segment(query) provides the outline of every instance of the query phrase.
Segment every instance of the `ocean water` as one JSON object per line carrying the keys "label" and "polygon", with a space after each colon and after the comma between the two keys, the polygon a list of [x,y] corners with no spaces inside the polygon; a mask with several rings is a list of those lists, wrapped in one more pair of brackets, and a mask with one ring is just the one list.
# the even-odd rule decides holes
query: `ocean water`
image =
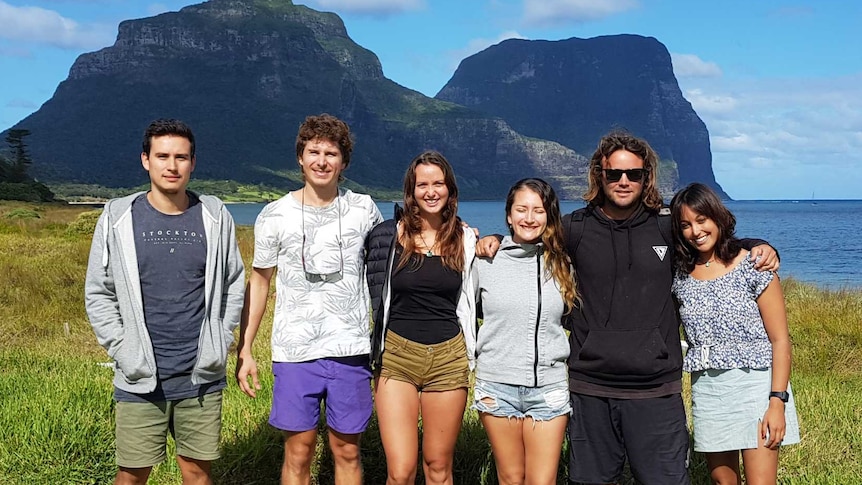
{"label": "ocean water", "polygon": [[[737,218],[737,236],[742,237],[754,237],[766,240],[778,250],[781,257],[780,274],[829,288],[851,288],[862,289],[862,200],[802,200],[798,201],[729,201],[727,205]],[[459,215],[472,226],[479,228],[481,235],[506,232],[504,201],[471,201],[459,203]],[[229,208],[237,223],[243,225],[252,225],[264,204],[230,204]],[[567,213],[584,206],[582,201],[562,201],[561,206],[562,213]],[[385,219],[393,216],[393,202],[377,202]]]}

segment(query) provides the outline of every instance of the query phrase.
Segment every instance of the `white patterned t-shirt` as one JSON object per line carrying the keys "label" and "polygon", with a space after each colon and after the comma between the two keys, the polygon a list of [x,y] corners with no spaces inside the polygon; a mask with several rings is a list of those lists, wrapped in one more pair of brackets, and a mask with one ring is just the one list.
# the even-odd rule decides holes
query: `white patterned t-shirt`
{"label": "white patterned t-shirt", "polygon": [[369,326],[369,296],[364,274],[364,240],[371,229],[383,219],[370,196],[340,189],[337,199],[325,207],[304,206],[289,194],[267,205],[258,216],[255,225],[255,245],[253,267],[258,268],[276,268],[276,297],[271,344],[273,362],[301,362],[322,358],[361,355],[370,353]]}

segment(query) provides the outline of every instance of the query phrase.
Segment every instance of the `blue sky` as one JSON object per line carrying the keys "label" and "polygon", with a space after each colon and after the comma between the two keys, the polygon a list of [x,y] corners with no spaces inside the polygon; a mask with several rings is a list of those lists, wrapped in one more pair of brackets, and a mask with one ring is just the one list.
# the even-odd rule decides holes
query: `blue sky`
{"label": "blue sky", "polygon": [[[670,0],[300,0],[296,3],[340,14],[353,40],[379,55],[386,77],[433,97],[450,78],[461,59],[510,37],[551,40],[626,33],[654,36],[670,50],[681,89],[709,129],[717,181],[736,199],[862,198],[862,41],[858,32],[862,21],[862,1],[833,1],[726,0],[714,2]],[[113,44],[120,20],[150,16],[200,2],[171,0],[0,0],[0,130],[6,129],[39,108],[52,95],[78,55]]]}

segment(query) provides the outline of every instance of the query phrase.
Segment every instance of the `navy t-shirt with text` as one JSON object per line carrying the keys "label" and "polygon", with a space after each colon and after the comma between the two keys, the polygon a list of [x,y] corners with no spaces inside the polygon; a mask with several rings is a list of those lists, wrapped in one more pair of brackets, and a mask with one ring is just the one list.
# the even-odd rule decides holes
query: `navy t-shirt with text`
{"label": "navy t-shirt with text", "polygon": [[205,278],[207,245],[200,201],[189,192],[190,207],[181,214],[170,215],[159,212],[149,203],[145,193],[132,203],[132,216],[145,322],[152,343],[157,365],[158,383],[155,391],[146,395],[130,393],[115,388],[114,394],[116,401],[166,401],[193,397],[225,388],[225,379],[202,388],[191,384],[191,373],[197,358],[199,336],[205,317]]}

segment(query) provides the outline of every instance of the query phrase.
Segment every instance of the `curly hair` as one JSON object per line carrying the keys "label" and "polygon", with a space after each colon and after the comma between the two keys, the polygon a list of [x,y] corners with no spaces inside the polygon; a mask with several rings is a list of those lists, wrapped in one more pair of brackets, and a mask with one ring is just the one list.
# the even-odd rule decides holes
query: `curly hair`
{"label": "curly hair", "polygon": [[736,218],[726,207],[715,192],[706,185],[698,183],[693,183],[676,193],[671,201],[672,225],[674,237],[675,253],[674,264],[675,268],[689,273],[694,270],[699,254],[695,247],[683,236],[681,221],[683,207],[687,207],[697,214],[702,215],[712,220],[718,229],[714,251],[715,259],[725,264],[729,264],[738,254],[741,248],[739,240],[735,235]]}
{"label": "curly hair", "polygon": [[[544,252],[546,277],[552,276],[557,283],[564,301],[568,313],[575,307],[575,303],[578,299],[576,282],[572,270],[570,261],[563,242],[563,232],[558,198],[552,187],[544,180],[537,178],[526,178],[517,182],[510,188],[506,201],[506,215],[509,216],[517,193],[522,190],[531,190],[541,198],[546,215],[546,227],[541,236]],[[514,229],[509,225],[510,235],[514,235]]]}
{"label": "curly hair", "polygon": [[400,241],[404,249],[398,263],[398,268],[404,267],[412,260],[416,261],[419,266],[424,260],[424,255],[418,253],[418,260],[413,258],[416,249],[415,240],[416,236],[420,234],[422,229],[422,219],[415,196],[416,174],[417,167],[424,164],[437,166],[441,169],[448,192],[448,200],[441,213],[443,223],[437,238],[444,266],[456,271],[462,271],[464,267],[463,229],[457,216],[458,198],[458,190],[453,169],[447,159],[437,151],[425,151],[412,160],[404,176],[403,193],[405,209],[402,218],[402,233],[400,237]]}
{"label": "curly hair", "polygon": [[[343,168],[347,169],[350,163],[353,144],[348,125],[343,121],[327,113],[314,116],[308,116],[299,128],[296,140],[296,152],[297,160],[301,159],[305,147],[308,142],[315,139],[327,140],[339,146],[342,158]],[[343,182],[344,178],[340,173],[338,182]]]}
{"label": "curly hair", "polygon": [[659,210],[662,206],[663,200],[658,189],[658,156],[648,143],[644,140],[624,131],[614,131],[601,138],[597,148],[591,158],[588,179],[588,189],[582,198],[588,203],[601,207],[606,201],[606,195],[604,191],[602,165],[613,153],[619,150],[626,150],[642,159],[646,173],[645,179],[641,182],[643,186],[641,201],[646,207],[652,210]]}

